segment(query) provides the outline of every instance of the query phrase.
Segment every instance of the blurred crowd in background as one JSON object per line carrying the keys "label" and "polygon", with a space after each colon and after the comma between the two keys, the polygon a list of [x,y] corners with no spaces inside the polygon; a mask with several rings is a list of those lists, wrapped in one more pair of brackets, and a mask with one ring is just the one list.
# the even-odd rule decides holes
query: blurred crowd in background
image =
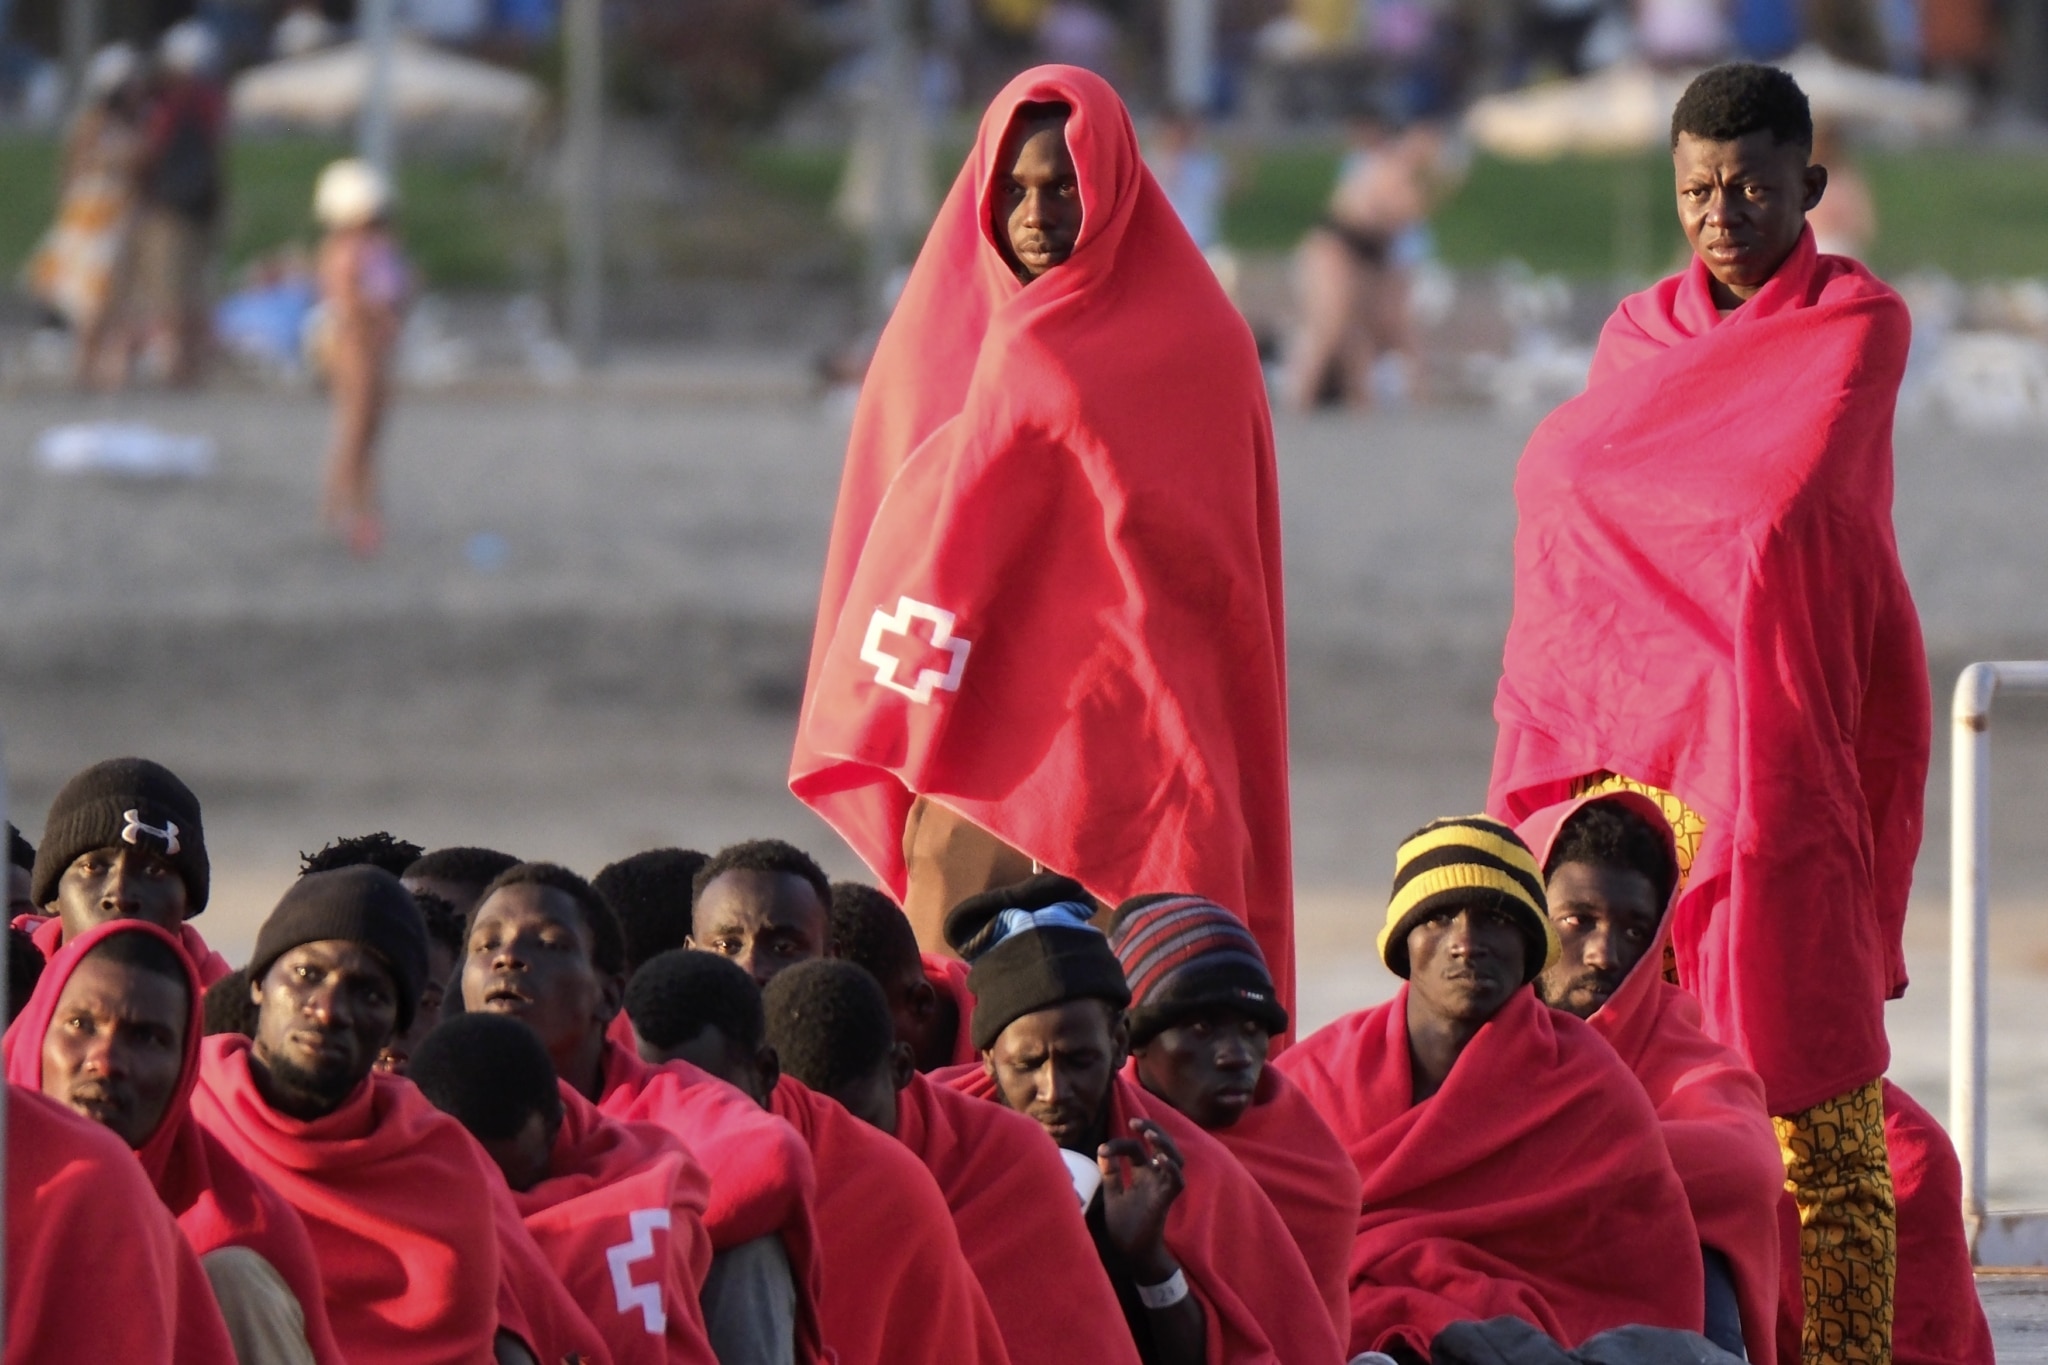
{"label": "blurred crowd in background", "polygon": [[[365,226],[313,211],[313,178],[356,140],[368,69],[359,0],[0,0],[0,157],[40,137],[61,141],[48,220],[10,262],[38,329],[23,359],[0,337],[0,380],[27,372],[107,391],[138,381],[183,387],[227,367],[295,383],[320,374],[361,396],[336,445],[372,443],[391,370],[411,384],[461,379],[493,347],[548,382],[579,373],[563,237],[534,232],[533,204],[644,197],[652,211],[603,223],[615,317],[649,305],[663,254],[692,253],[695,273],[748,277],[752,294],[724,310],[754,328],[778,310],[825,316],[804,334],[826,385],[856,386],[888,296],[985,99],[1017,70],[1046,60],[1105,73],[1137,112],[1152,168],[1261,340],[1276,400],[1300,407],[1472,399],[1539,407],[1577,391],[1596,320],[1621,293],[1679,261],[1655,166],[1675,85],[1706,63],[1733,56],[1786,62],[1812,97],[1832,186],[1814,224],[1829,249],[1864,257],[1878,237],[1882,193],[1861,168],[1862,150],[1906,138],[2039,157],[2048,145],[2048,0],[593,0],[601,16],[607,164],[601,181],[577,180],[565,107],[569,0],[389,0],[401,40],[392,72],[402,163],[375,185],[377,230],[397,229],[360,270],[336,241]],[[1973,419],[2048,419],[2048,230],[2034,250],[2023,228],[2004,262],[1879,262],[1912,300],[1923,337],[1907,398]],[[1431,222],[1458,198],[1477,161],[1500,244],[1489,262],[1445,261]],[[441,204],[406,175],[453,144],[477,151],[518,194]],[[1569,211],[1596,267],[1561,276],[1524,265],[1512,214],[1556,232]],[[786,234],[742,193],[764,170],[792,183],[832,182]],[[1948,201],[1972,187],[1928,179],[1926,161],[1897,169],[1890,193],[1937,240],[1943,229],[1898,193]],[[1578,163],[1539,199],[1500,180],[1501,162],[1615,156]],[[315,150],[236,177],[231,144],[265,145],[283,131]],[[486,278],[499,301],[489,323],[454,324],[449,299]],[[674,334],[715,335],[702,289],[669,308]],[[915,174],[893,181],[882,145],[914,143]],[[335,331],[374,296],[382,321]],[[890,102],[912,110],[909,124],[870,117]],[[1976,188],[2014,178],[1987,162]]]}

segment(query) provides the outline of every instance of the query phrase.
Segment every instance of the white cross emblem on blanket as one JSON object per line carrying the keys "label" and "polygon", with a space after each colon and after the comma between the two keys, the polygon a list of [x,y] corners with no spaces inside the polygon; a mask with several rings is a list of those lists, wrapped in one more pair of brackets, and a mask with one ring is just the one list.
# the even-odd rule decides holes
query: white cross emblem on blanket
{"label": "white cross emblem on blanket", "polygon": [[[875,682],[922,704],[929,704],[935,690],[958,691],[972,642],[954,636],[955,613],[900,595],[893,614],[878,607],[872,615],[859,658],[876,669]],[[892,636],[912,646],[923,644],[913,632],[912,623],[921,619],[931,625],[929,648],[949,655],[946,668],[919,667],[908,684],[898,680],[899,667],[908,668],[906,658],[885,648],[885,640]]]}

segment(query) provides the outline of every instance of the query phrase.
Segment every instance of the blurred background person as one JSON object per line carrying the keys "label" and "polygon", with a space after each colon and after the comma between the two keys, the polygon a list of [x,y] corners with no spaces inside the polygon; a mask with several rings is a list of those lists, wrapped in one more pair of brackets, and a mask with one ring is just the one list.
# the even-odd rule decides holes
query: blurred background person
{"label": "blurred background person", "polygon": [[157,50],[157,79],[145,116],[141,182],[142,201],[135,248],[137,295],[149,329],[147,340],[169,383],[183,387],[197,381],[209,343],[208,274],[224,197],[225,99],[213,76],[219,49],[210,29],[198,20],[185,20],[166,30]]}
{"label": "blurred background person", "polygon": [[1426,220],[1460,177],[1440,125],[1422,121],[1393,136],[1378,115],[1354,117],[1351,148],[1342,162],[1326,215],[1306,234],[1295,259],[1297,332],[1283,379],[1283,398],[1295,408],[1309,409],[1328,398],[1361,409],[1372,406],[1376,367],[1382,354],[1401,359],[1400,390],[1415,398],[1426,391],[1425,369],[1410,309],[1412,271],[1432,253]]}
{"label": "blurred background person", "polygon": [[390,370],[411,288],[408,268],[389,225],[391,192],[383,177],[366,162],[351,158],[331,163],[321,174],[315,193],[315,214],[325,232],[317,262],[322,315],[316,332],[319,360],[330,385],[333,413],[321,508],[322,521],[342,537],[358,557],[374,556],[382,542],[375,450],[389,396]]}
{"label": "blurred background person", "polygon": [[75,375],[80,386],[118,387],[125,377],[127,349],[118,340],[128,287],[142,140],[139,102],[141,63],[135,51],[124,43],[101,48],[88,65],[83,82],[83,102],[64,143],[57,218],[29,262],[26,273],[30,294],[71,329],[75,344]]}
{"label": "blurred background person", "polygon": [[1849,153],[1839,126],[1816,119],[1812,162],[1825,167],[1829,176],[1821,202],[1805,216],[1820,252],[1864,260],[1877,234],[1878,222],[1874,200],[1867,180],[1854,157]]}
{"label": "blurred background person", "polygon": [[1223,214],[1231,184],[1230,169],[1225,159],[1205,137],[1204,121],[1198,112],[1180,109],[1164,121],[1148,164],[1174,211],[1216,273],[1227,294],[1236,297],[1237,261],[1223,239]]}

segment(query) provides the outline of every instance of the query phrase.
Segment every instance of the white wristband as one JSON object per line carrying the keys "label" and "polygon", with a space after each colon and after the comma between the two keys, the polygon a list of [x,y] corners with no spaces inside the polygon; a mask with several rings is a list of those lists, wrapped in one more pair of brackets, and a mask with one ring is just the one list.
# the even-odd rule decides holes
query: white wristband
{"label": "white wristband", "polygon": [[1162,1310],[1173,1307],[1188,1297],[1190,1291],[1182,1270],[1177,1269],[1169,1279],[1157,1285],[1135,1285],[1136,1290],[1142,1304],[1149,1310]]}

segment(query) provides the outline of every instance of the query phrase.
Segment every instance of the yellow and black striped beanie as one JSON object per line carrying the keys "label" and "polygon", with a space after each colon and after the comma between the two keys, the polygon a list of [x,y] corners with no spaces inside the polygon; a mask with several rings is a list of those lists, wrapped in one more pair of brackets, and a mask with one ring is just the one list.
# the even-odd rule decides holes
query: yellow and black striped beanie
{"label": "yellow and black striped beanie", "polygon": [[1530,850],[1509,827],[1483,814],[1434,820],[1407,838],[1397,851],[1396,870],[1386,921],[1377,942],[1387,967],[1405,980],[1409,974],[1407,940],[1410,930],[1431,913],[1447,905],[1490,899],[1513,916],[1527,943],[1524,981],[1531,981],[1560,955],[1560,945],[1548,917],[1542,872]]}

